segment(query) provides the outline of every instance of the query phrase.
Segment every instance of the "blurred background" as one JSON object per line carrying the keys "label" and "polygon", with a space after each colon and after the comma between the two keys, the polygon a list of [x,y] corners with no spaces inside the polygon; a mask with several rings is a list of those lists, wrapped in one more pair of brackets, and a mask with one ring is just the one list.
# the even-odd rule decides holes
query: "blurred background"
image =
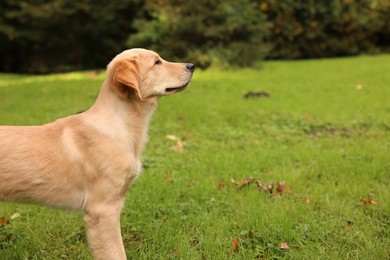
{"label": "blurred background", "polygon": [[99,1],[85,0],[1,0],[0,5],[0,71],[16,73],[46,73],[103,68],[118,53],[127,48],[138,47],[153,49],[166,59],[193,63],[202,68],[213,66],[226,68],[233,67],[253,66],[263,59],[301,59],[346,56],[390,52],[390,0],[203,0],[192,1],[180,0],[103,0]]}

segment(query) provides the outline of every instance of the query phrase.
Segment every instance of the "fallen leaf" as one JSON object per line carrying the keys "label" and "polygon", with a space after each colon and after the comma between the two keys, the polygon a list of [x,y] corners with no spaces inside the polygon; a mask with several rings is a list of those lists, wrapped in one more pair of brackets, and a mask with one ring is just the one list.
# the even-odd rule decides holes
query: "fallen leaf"
{"label": "fallen leaf", "polygon": [[220,182],[222,183],[218,183],[217,188],[219,190],[225,189],[226,183],[224,182]]}
{"label": "fallen leaf", "polygon": [[373,199],[372,198],[364,199],[361,197],[359,197],[359,199],[362,203],[364,205],[377,205],[377,201],[376,201]]}
{"label": "fallen leaf", "polygon": [[261,182],[257,180],[255,181],[257,186],[259,190],[263,190],[270,193],[271,194],[273,194],[274,185],[273,183],[269,184],[265,183],[261,183]]}
{"label": "fallen leaf", "polygon": [[250,184],[256,180],[253,178],[246,178],[236,181],[232,178],[231,177],[231,182],[236,185],[237,185],[237,187],[241,189],[242,188],[249,185]]}
{"label": "fallen leaf", "polygon": [[201,256],[201,258],[202,260],[206,260],[207,259],[206,255],[204,251],[200,250],[199,252]]}
{"label": "fallen leaf", "polygon": [[17,218],[20,217],[20,213],[16,212],[9,218],[12,220]]}
{"label": "fallen leaf", "polygon": [[174,152],[182,152],[184,151],[185,143],[184,141],[178,140],[177,139],[177,144],[174,146],[170,147],[170,150]]}
{"label": "fallen leaf", "polygon": [[240,189],[244,187],[251,185],[249,184],[255,183],[259,191],[263,190],[264,191],[269,193],[272,195],[281,195],[284,193],[292,193],[291,188],[286,185],[285,181],[281,181],[277,186],[273,183],[263,183],[258,180],[258,179],[251,177],[250,178],[246,178],[238,180],[233,180],[235,179],[231,178],[231,183],[236,185]]}
{"label": "fallen leaf", "polygon": [[0,227],[4,227],[6,225],[10,224],[9,220],[4,217],[1,217],[0,220]]}
{"label": "fallen leaf", "polygon": [[251,238],[255,237],[254,236],[254,233],[252,229],[249,229],[248,233],[248,237]]}
{"label": "fallen leaf", "polygon": [[164,179],[164,181],[169,181],[171,179],[171,175],[168,173],[163,177]]}
{"label": "fallen leaf", "polygon": [[262,184],[257,180],[255,182],[259,190],[260,189],[262,188]]}
{"label": "fallen leaf", "polygon": [[250,91],[248,92],[244,95],[245,100],[246,99],[250,98],[254,98],[269,97],[270,95],[270,94],[264,91],[260,91],[256,92],[252,91]]}
{"label": "fallen leaf", "polygon": [[281,242],[280,244],[280,248],[286,250],[290,249],[289,248],[289,246],[287,242]]}
{"label": "fallen leaf", "polygon": [[313,117],[310,115],[306,115],[303,117],[304,121],[311,122],[309,121],[313,121]]}
{"label": "fallen leaf", "polygon": [[178,120],[183,121],[185,120],[185,115],[184,114],[180,114],[177,118]]}
{"label": "fallen leaf", "polygon": [[372,205],[377,205],[377,201],[374,201],[376,200],[369,198],[371,199],[368,199],[369,204]]}
{"label": "fallen leaf", "polygon": [[179,139],[174,135],[166,135],[166,138],[169,140],[173,141],[177,141]]}
{"label": "fallen leaf", "polygon": [[356,90],[362,90],[363,89],[363,85],[361,84],[357,84],[356,86]]}
{"label": "fallen leaf", "polygon": [[196,184],[197,183],[193,180],[191,179],[190,178],[187,182],[189,186],[194,187]]}
{"label": "fallen leaf", "polygon": [[285,182],[283,181],[281,182],[280,182],[276,188],[277,192],[284,192],[284,191],[286,188]]}
{"label": "fallen leaf", "polygon": [[353,225],[354,224],[353,221],[347,221],[347,226],[351,228]]}
{"label": "fallen leaf", "polygon": [[347,224],[345,227],[344,225],[342,226],[340,232],[341,230],[341,234],[343,234],[351,230],[353,226],[354,222],[353,224],[353,221],[348,220],[347,223]]}
{"label": "fallen leaf", "polygon": [[238,250],[239,246],[239,240],[238,239],[234,239],[232,242],[232,247],[234,252],[236,252]]}
{"label": "fallen leaf", "polygon": [[278,186],[276,187],[276,191],[279,193],[291,193],[291,188],[286,185],[285,182],[286,181],[281,181],[283,182],[279,182]]}
{"label": "fallen leaf", "polygon": [[308,197],[303,197],[301,198],[304,203],[308,205],[310,204],[310,198]]}

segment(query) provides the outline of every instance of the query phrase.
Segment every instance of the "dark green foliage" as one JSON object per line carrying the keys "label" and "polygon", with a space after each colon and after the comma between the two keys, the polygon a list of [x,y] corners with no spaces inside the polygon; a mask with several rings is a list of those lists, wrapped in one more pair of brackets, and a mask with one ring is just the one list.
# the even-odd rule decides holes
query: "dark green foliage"
{"label": "dark green foliage", "polygon": [[107,0],[99,1],[99,5],[90,0],[80,0],[76,1],[58,0],[54,1],[48,0],[21,1],[5,0],[0,2],[0,71],[39,73],[87,68],[104,67],[115,54],[125,48],[124,43],[131,30],[131,22],[137,13],[138,0],[113,1]]}
{"label": "dark green foliage", "polygon": [[390,40],[389,36],[390,30],[390,2],[387,0],[363,0],[359,1],[351,0],[324,0],[320,1],[288,0],[283,1],[271,0],[265,0],[262,5],[262,9],[267,15],[269,21],[273,21],[273,34],[271,38],[273,44],[273,48],[267,58],[310,58],[353,55],[363,53],[376,53],[390,50]]}
{"label": "dark green foliage", "polygon": [[138,20],[136,24],[139,29],[137,33],[129,37],[129,46],[143,46],[155,49],[169,57],[189,60],[205,67],[214,62],[224,65],[248,66],[264,57],[271,59],[288,59],[328,57],[354,55],[364,53],[376,53],[390,51],[390,2],[386,0],[329,0],[316,1],[292,0],[280,1],[276,0],[214,1],[207,1],[149,0],[145,10],[152,16],[149,20]]}
{"label": "dark green foliage", "polygon": [[173,59],[184,59],[204,68],[215,62],[225,65],[247,66],[264,57],[268,50],[265,40],[269,27],[260,8],[259,1],[247,0],[238,1],[234,0],[219,0],[211,1],[207,0],[189,1],[172,0],[156,1],[152,0],[147,2],[146,9],[150,16],[150,20],[141,19],[137,21],[135,27],[139,29],[137,33],[129,36],[128,47],[142,46],[156,50],[164,56]]}
{"label": "dark green foliage", "polygon": [[175,0],[103,0],[98,2],[90,0],[2,0],[0,4],[0,71],[7,72],[42,73],[80,69],[103,68],[115,54],[128,47],[142,47],[157,50],[165,59],[192,62],[203,69],[214,63],[223,67],[238,66],[249,66],[262,59],[288,59],[311,58],[353,55],[364,53],[390,52],[390,0],[283,0],[199,0],[195,1]]}

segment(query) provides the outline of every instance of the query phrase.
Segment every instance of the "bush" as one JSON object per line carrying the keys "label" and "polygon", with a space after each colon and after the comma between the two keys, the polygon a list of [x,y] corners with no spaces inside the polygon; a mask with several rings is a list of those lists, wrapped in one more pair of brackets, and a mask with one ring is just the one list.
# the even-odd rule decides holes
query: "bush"
{"label": "bush", "polygon": [[117,0],[113,1],[107,0],[100,1],[99,5],[93,3],[89,0],[68,1],[64,0],[31,0],[2,0],[0,4],[0,71],[5,71],[31,73],[44,73],[89,68],[104,67],[113,56],[124,49],[128,34],[133,32],[131,28],[132,19],[136,16],[140,0]]}
{"label": "bush", "polygon": [[172,0],[154,1],[147,1],[146,9],[151,19],[143,19],[137,20],[134,27],[139,29],[137,33],[128,38],[128,47],[140,46],[158,51],[162,56],[171,59],[185,60],[194,63],[204,69],[214,63],[225,66],[249,66],[266,55],[268,48],[265,42],[269,27],[257,1],[249,0],[238,1],[234,0],[219,0],[211,1],[207,0],[189,1]]}
{"label": "bush", "polygon": [[89,0],[70,1],[66,0],[1,0],[0,5],[0,71],[7,72],[40,73],[104,67],[113,56],[128,47],[142,47],[154,49],[167,59],[192,62],[204,69],[214,63],[224,67],[235,66],[250,66],[255,62],[264,58],[271,59],[288,59],[311,58],[353,55],[364,53],[390,52],[390,0],[283,0],[199,0],[195,1],[175,0],[101,0],[98,5]]}
{"label": "bush", "polygon": [[267,19],[273,23],[271,40],[274,46],[267,57],[271,59],[302,58],[310,58],[352,55],[363,53],[375,53],[388,50],[390,42],[389,36],[390,3],[386,0],[361,0],[357,1],[353,0],[329,0],[315,1],[293,0],[278,1],[276,0],[265,0],[262,4],[262,9],[267,15]]}

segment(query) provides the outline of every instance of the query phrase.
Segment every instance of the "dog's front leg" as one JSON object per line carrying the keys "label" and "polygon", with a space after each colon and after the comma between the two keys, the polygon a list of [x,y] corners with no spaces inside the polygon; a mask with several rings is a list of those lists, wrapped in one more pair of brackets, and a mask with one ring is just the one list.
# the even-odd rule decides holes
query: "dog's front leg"
{"label": "dog's front leg", "polygon": [[119,260],[126,259],[126,257],[121,235],[120,224],[120,214],[123,203],[123,201],[118,201],[117,203],[106,205],[102,204],[89,207],[84,218],[86,225],[89,243],[94,258],[98,260]]}

